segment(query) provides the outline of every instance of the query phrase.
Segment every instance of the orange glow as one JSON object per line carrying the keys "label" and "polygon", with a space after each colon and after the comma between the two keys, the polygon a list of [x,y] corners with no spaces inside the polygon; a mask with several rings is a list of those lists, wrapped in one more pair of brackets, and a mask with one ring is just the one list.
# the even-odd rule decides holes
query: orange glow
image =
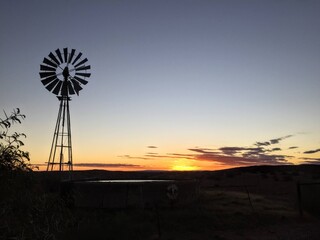
{"label": "orange glow", "polygon": [[181,165],[176,165],[172,167],[172,170],[177,171],[192,171],[199,170],[199,168],[195,166]]}
{"label": "orange glow", "polygon": [[[136,168],[128,166],[128,167],[91,167],[83,167],[73,166],[73,170],[76,171],[80,171],[97,170],[115,171],[138,171],[149,170],[151,169],[140,168]],[[45,171],[47,170],[47,166],[43,164],[39,164],[39,165],[36,164],[34,165],[38,167],[32,170],[37,171]],[[54,167],[54,171],[58,171],[58,165],[55,169]],[[66,168],[65,166],[64,171],[68,171],[67,166]],[[152,168],[151,170],[153,170]]]}

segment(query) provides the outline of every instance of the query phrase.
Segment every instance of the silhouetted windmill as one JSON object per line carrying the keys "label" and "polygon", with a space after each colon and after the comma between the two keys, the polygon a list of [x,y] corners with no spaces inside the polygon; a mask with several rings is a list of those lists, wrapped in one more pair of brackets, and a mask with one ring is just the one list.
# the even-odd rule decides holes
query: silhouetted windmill
{"label": "silhouetted windmill", "polygon": [[[86,65],[88,60],[87,58],[82,58],[82,52],[76,53],[75,48],[68,52],[68,48],[63,48],[63,53],[59,49],[55,50],[55,53],[50,52],[47,58],[44,58],[43,62],[40,66],[40,75],[41,81],[46,88],[48,90],[56,95],[60,102],[59,110],[49,157],[47,166],[47,170],[54,170],[54,165],[59,165],[59,171],[63,171],[65,164],[71,172],[73,169],[72,149],[71,132],[71,126],[69,106],[69,101],[71,101],[70,95],[76,94],[79,95],[79,91],[82,90],[82,85],[86,85],[88,82],[86,78],[90,77],[91,73],[86,72],[90,69],[90,65]],[[55,161],[57,157],[60,161]],[[64,154],[66,150],[68,154]]]}

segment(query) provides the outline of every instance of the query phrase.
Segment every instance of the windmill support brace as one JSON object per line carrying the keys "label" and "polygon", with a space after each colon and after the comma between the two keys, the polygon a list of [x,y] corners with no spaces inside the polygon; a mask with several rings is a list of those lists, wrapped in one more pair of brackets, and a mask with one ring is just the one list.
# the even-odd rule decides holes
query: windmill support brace
{"label": "windmill support brace", "polygon": [[[89,78],[92,74],[88,71],[92,68],[88,63],[88,59],[83,57],[82,52],[76,52],[76,49],[69,49],[66,47],[62,49],[57,49],[49,53],[48,57],[45,57],[40,65],[40,70],[39,74],[42,83],[48,91],[56,95],[60,101],[60,105],[49,157],[47,164],[47,171],[52,170],[64,171],[65,170],[73,171],[72,143],[71,142],[71,126],[69,106],[69,101],[71,101],[70,95],[78,94],[88,82],[85,78]],[[69,175],[72,179],[72,174]]]}
{"label": "windmill support brace", "polygon": [[[69,101],[71,101],[71,98],[67,96],[57,96],[60,102],[57,120],[54,133],[47,167],[47,171],[51,171],[55,170],[62,171],[66,170],[73,171],[72,149],[71,132],[71,126],[69,105]],[[58,169],[54,166],[59,165]]]}

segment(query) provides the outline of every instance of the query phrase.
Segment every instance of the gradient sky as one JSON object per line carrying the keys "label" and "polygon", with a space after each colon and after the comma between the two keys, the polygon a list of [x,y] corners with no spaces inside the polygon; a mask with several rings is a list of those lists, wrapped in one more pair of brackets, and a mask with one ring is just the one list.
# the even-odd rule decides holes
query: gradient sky
{"label": "gradient sky", "polygon": [[9,112],[18,106],[27,117],[21,126],[16,125],[13,131],[21,131],[27,134],[24,149],[30,151],[32,164],[44,164],[48,159],[59,103],[56,96],[46,90],[40,81],[39,69],[44,57],[57,48],[75,48],[87,57],[92,68],[89,82],[79,94],[71,99],[72,134],[74,161],[80,169],[99,168],[126,170],[133,169],[173,169],[177,170],[214,169],[259,164],[275,164],[311,162],[320,162],[320,1],[314,0],[160,0],[60,1],[11,0],[1,2],[0,11],[0,66],[0,101],[2,109]]}

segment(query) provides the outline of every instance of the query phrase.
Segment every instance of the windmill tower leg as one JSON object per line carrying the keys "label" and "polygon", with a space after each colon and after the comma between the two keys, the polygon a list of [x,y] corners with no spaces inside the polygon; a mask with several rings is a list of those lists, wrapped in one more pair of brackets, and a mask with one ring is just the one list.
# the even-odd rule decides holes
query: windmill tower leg
{"label": "windmill tower leg", "polygon": [[[47,165],[47,171],[51,171],[56,170],[60,171],[67,170],[71,173],[73,169],[72,143],[71,138],[71,126],[69,104],[70,99],[69,95],[79,94],[79,93],[88,82],[86,79],[90,77],[91,73],[87,72],[92,68],[88,63],[88,59],[83,57],[81,52],[77,53],[75,49],[68,50],[68,48],[63,48],[63,51],[57,48],[54,52],[50,52],[48,56],[44,58],[42,64],[40,64],[40,71],[39,73],[42,83],[49,92],[51,92],[57,96],[60,102],[58,116],[54,132],[49,158]],[[72,174],[69,175],[72,179]]]}
{"label": "windmill tower leg", "polygon": [[67,106],[67,129],[68,147],[68,160],[66,164],[67,164],[68,168],[69,171],[73,171],[72,151],[71,130],[70,112],[69,109],[69,101],[71,101],[71,97],[70,99],[69,96],[66,102]]}
{"label": "windmill tower leg", "polygon": [[69,102],[71,98],[67,96],[59,96],[60,103],[57,120],[55,129],[52,143],[47,167],[47,171],[51,170],[56,170],[55,165],[59,165],[59,168],[57,170],[61,171],[65,170],[64,168],[65,164],[67,166],[67,170],[72,171],[73,169],[72,152],[71,129]]}

